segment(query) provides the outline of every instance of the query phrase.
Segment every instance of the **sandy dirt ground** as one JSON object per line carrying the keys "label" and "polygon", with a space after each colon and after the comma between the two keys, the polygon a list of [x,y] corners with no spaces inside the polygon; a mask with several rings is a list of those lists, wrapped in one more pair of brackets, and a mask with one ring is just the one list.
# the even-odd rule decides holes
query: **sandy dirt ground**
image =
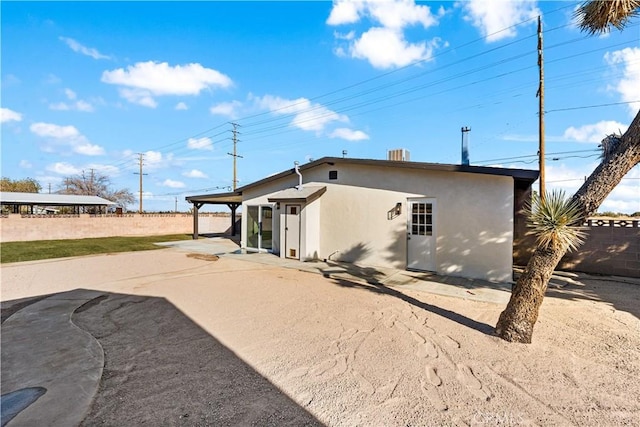
{"label": "sandy dirt ground", "polygon": [[609,279],[581,279],[581,283],[550,290],[543,304],[532,345],[509,344],[492,335],[492,328],[504,306],[492,303],[471,301],[400,288],[391,291],[371,285],[327,278],[320,275],[226,258],[215,261],[198,260],[175,250],[154,251],[5,265],[1,268],[1,301],[5,301],[80,288],[101,290],[121,294],[164,298],[322,423],[334,426],[519,425],[640,426],[640,286]]}

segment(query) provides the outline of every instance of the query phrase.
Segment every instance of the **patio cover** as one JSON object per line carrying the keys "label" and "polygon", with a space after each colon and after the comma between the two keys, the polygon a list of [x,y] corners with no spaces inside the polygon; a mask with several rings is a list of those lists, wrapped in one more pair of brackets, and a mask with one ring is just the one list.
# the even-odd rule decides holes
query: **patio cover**
{"label": "patio cover", "polygon": [[204,204],[225,205],[231,209],[231,224],[232,236],[236,236],[236,230],[235,226],[236,222],[236,210],[242,203],[242,194],[239,190],[233,192],[212,194],[191,196],[185,197],[186,201],[193,204],[193,239],[198,239],[198,211]]}

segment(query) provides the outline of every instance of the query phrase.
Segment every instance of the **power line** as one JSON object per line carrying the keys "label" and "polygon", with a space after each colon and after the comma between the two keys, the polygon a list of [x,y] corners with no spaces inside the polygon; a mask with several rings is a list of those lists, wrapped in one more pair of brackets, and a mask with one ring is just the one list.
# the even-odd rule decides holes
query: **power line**
{"label": "power line", "polygon": [[612,103],[600,104],[584,106],[570,107],[558,109],[547,110],[546,113],[567,111],[587,109],[593,108],[597,108],[610,106],[630,104],[636,103],[640,103],[640,100],[636,100],[632,101],[629,101]]}

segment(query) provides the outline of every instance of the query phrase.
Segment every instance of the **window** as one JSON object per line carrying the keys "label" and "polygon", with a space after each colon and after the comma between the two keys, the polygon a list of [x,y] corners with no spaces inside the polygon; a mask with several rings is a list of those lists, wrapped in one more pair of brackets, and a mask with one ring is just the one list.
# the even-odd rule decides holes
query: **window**
{"label": "window", "polygon": [[412,235],[416,235],[431,236],[433,232],[433,211],[431,203],[411,202],[411,227],[410,231]]}
{"label": "window", "polygon": [[332,180],[337,180],[338,178],[338,171],[336,170],[332,170],[334,171],[329,171],[329,179]]}

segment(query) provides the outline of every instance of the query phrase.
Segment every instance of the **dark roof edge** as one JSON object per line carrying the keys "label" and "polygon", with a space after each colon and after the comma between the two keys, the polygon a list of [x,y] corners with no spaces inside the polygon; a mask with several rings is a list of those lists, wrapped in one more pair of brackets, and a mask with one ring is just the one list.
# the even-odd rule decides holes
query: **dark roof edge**
{"label": "dark roof edge", "polygon": [[[510,176],[518,180],[534,182],[539,176],[539,171],[535,170],[502,168],[467,165],[461,165],[415,162],[349,158],[329,157],[324,157],[300,166],[299,169],[301,172],[324,164],[347,164],[366,165],[426,170],[456,172],[473,173],[504,176]],[[246,185],[237,189],[237,191],[241,192],[246,189],[265,184],[291,175],[295,173],[294,167],[292,168]]]}
{"label": "dark roof edge", "polygon": [[242,195],[241,191],[235,190],[237,191],[222,193],[216,193],[199,195],[189,196],[185,196],[185,200],[189,202],[198,201],[202,199],[213,198],[228,198],[237,197]]}

